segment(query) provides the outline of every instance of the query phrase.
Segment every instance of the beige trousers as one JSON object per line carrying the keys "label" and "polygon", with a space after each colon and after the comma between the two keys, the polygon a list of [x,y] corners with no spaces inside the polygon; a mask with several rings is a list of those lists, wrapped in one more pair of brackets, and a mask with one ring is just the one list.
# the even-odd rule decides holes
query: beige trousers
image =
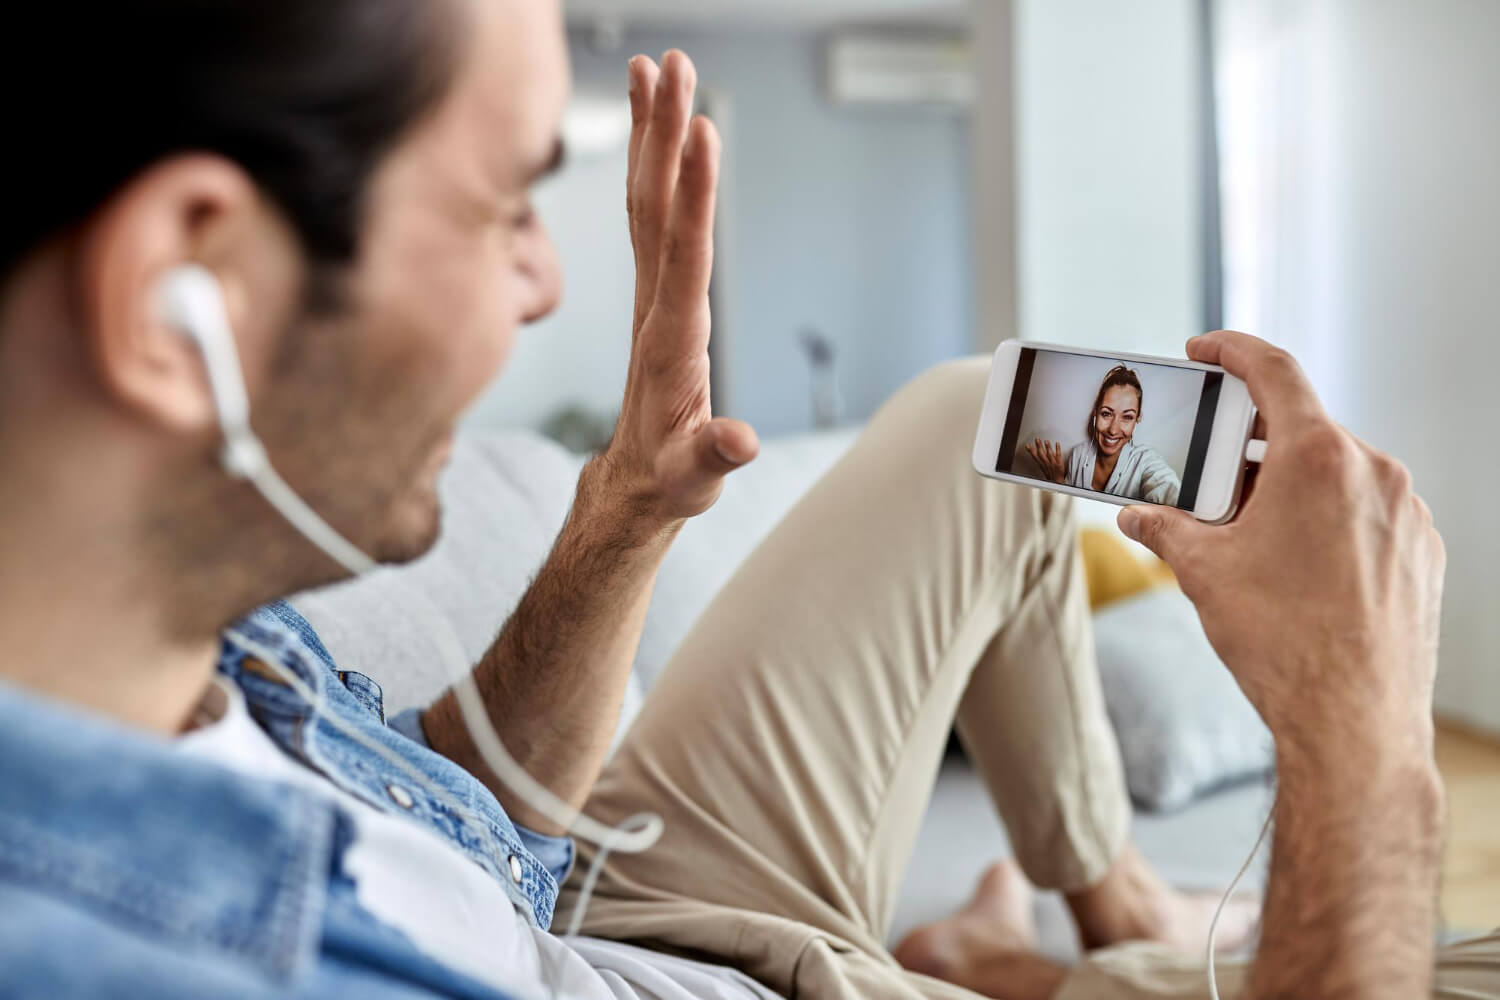
{"label": "beige trousers", "polygon": [[[1018,861],[1036,886],[1067,891],[1097,883],[1126,842],[1130,812],[1119,756],[1099,689],[1072,506],[1061,496],[982,479],[971,468],[970,451],[988,371],[986,358],[942,365],[909,385],[881,410],[853,448],[767,538],[704,613],[653,691],[586,808],[609,823],[649,809],[665,818],[663,841],[642,856],[611,855],[584,921],[584,933],[734,965],[785,996],[829,1000],[972,997],[970,992],[900,969],[884,945],[897,896],[953,722],[1007,826]],[[1097,953],[1063,985],[1062,1000],[1147,1000],[1207,997],[1202,961],[1140,945]],[[1445,992],[1440,997],[1500,997],[1500,946],[1448,953],[1457,990],[1483,979],[1491,992]],[[556,925],[565,927],[592,852],[582,845],[580,863],[561,900]],[[1230,966],[1221,977],[1227,998],[1237,993],[1242,969]]]}

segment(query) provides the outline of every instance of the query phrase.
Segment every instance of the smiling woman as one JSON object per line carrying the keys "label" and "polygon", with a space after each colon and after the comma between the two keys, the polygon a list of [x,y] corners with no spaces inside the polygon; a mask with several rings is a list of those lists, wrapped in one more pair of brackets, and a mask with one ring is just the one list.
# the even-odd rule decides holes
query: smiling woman
{"label": "smiling woman", "polygon": [[1038,438],[1024,446],[1041,471],[1042,477],[1056,483],[1137,500],[1176,506],[1182,489],[1180,474],[1154,449],[1133,440],[1144,413],[1145,393],[1138,372],[1121,364],[1110,369],[1101,381],[1085,425],[1085,440],[1065,451],[1059,442]]}

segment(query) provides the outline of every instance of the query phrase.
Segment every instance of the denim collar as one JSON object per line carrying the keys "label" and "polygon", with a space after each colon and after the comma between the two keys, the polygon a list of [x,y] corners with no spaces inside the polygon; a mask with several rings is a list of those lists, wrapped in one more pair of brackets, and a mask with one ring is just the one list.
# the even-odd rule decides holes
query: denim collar
{"label": "denim collar", "polygon": [[0,683],[0,879],[72,901],[107,920],[117,920],[176,945],[244,961],[283,981],[311,967],[316,960],[329,874],[345,830],[331,802],[296,787],[252,779],[177,752],[170,743]]}

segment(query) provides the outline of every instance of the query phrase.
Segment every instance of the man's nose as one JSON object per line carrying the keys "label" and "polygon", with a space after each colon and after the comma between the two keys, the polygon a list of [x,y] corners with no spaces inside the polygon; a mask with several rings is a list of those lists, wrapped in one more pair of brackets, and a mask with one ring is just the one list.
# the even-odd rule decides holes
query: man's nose
{"label": "man's nose", "polygon": [[527,297],[522,304],[522,323],[529,324],[541,320],[556,310],[562,298],[563,282],[562,271],[556,248],[545,226],[538,222],[526,236],[526,242],[518,259]]}

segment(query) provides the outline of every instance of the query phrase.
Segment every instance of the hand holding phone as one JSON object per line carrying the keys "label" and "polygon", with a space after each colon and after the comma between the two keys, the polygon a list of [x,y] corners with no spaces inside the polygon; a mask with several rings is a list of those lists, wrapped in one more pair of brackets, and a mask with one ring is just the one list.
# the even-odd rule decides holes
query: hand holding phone
{"label": "hand holding phone", "polygon": [[998,348],[972,457],[977,471],[987,476],[1120,504],[1153,503],[1182,508],[1204,521],[1227,522],[1237,510],[1255,409],[1244,382],[1218,367],[1198,362],[1085,350],[1009,340]]}
{"label": "hand holding phone", "polygon": [[1435,674],[1445,552],[1431,515],[1401,463],[1359,440],[1328,416],[1296,362],[1287,353],[1246,334],[1216,332],[1191,341],[1188,353],[1243,377],[1260,408],[1268,450],[1237,520],[1224,527],[1207,526],[1166,507],[1134,507],[1120,514],[1121,529],[1165,560],[1198,610],[1210,641],[1276,736],[1296,740],[1301,748],[1359,756],[1358,741],[1387,742],[1423,733],[1430,754],[1432,688]]}
{"label": "hand holding phone", "polygon": [[[1257,995],[1329,995],[1350,984],[1362,995],[1410,996],[1427,991],[1433,962],[1431,933],[1443,843],[1443,790],[1435,759],[1432,708],[1445,558],[1443,542],[1406,469],[1332,421],[1292,356],[1248,335],[1219,331],[1190,341],[1189,357],[1218,365],[1244,380],[1259,409],[1264,456],[1234,523],[1212,527],[1167,507],[1133,506],[1120,514],[1121,529],[1165,559],[1199,612],[1207,636],[1275,737],[1278,787],[1272,868],[1259,951],[1246,988]],[[1215,996],[1212,931],[1208,941],[1210,990]],[[1313,927],[1303,918],[1313,910],[1322,915]]]}

